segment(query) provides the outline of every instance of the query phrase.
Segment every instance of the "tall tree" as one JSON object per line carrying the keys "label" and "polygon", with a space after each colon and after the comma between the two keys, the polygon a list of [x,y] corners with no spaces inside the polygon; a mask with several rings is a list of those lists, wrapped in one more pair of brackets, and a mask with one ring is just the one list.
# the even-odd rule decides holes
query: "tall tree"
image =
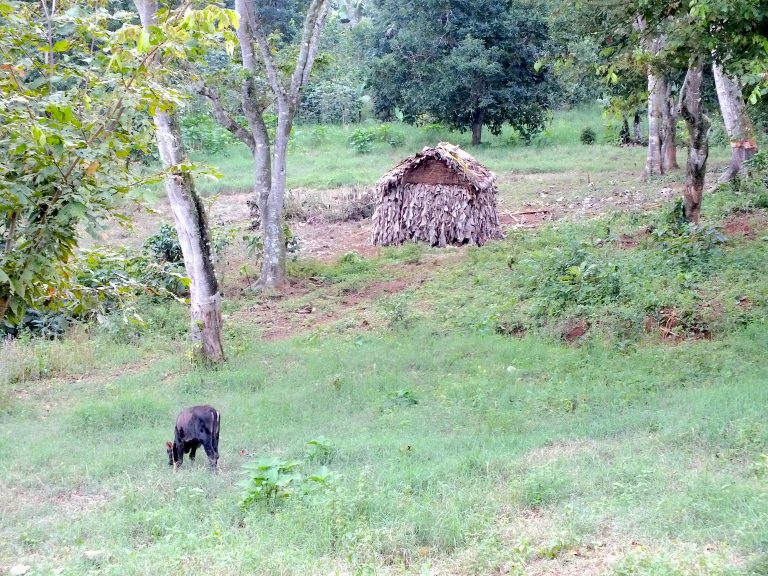
{"label": "tall tree", "polygon": [[[264,67],[255,55],[253,40],[249,32],[247,15],[245,4],[249,0],[235,0],[235,9],[240,18],[237,33],[241,58],[240,62],[241,70],[233,75],[227,69],[215,75],[203,73],[196,90],[210,102],[214,119],[247,146],[252,153],[254,168],[254,200],[250,202],[253,220],[263,227],[264,221],[261,216],[265,211],[271,185],[271,161],[269,131],[263,114],[273,101],[266,81]],[[246,118],[246,126],[242,125],[237,119],[238,115]],[[225,102],[235,102],[235,106],[227,106]]]}
{"label": "tall tree", "polygon": [[689,149],[686,170],[686,181],[683,201],[684,215],[689,222],[698,222],[700,218],[701,207],[709,148],[708,147],[708,132],[710,124],[704,109],[702,89],[703,79],[703,64],[700,57],[694,59],[688,70],[680,92],[680,113],[686,123],[689,136]]}
{"label": "tall tree", "polygon": [[738,79],[724,73],[722,65],[716,62],[713,65],[713,72],[720,108],[731,145],[731,161],[728,168],[721,177],[721,182],[732,180],[738,176],[745,162],[756,153],[758,148],[755,136],[755,129],[746,107],[742,94],[741,84]]}
{"label": "tall tree", "polygon": [[266,78],[277,108],[277,124],[274,143],[271,152],[271,174],[269,194],[260,209],[264,239],[264,259],[259,284],[265,288],[277,288],[285,282],[285,243],[282,218],[285,194],[287,149],[293,121],[300,105],[300,90],[307,84],[315,59],[328,8],[328,0],[312,0],[307,10],[292,71],[284,75],[285,65],[279,61],[269,36],[268,21],[265,15],[257,11],[252,0],[238,0],[238,10],[246,24],[238,31],[242,42],[257,46],[265,72]]}
{"label": "tall tree", "polygon": [[[187,273],[191,281],[190,294],[190,332],[195,354],[207,362],[219,362],[224,360],[222,337],[221,296],[211,257],[211,244],[207,218],[203,204],[195,189],[194,180],[187,166],[189,162],[181,136],[181,130],[171,102],[163,102],[156,107],[154,116],[159,154],[166,172],[165,181],[166,192],[172,210]],[[157,0],[134,0],[147,38],[162,32],[158,29],[156,19],[158,8]],[[155,61],[154,74],[158,82],[164,82],[160,61]]]}
{"label": "tall tree", "polygon": [[[78,229],[83,223],[116,214],[135,177],[125,168],[125,159],[141,139],[135,130],[129,111],[141,105],[141,65],[153,56],[149,53],[116,61],[111,68],[105,47],[112,41],[109,33],[110,15],[87,2],[74,6],[43,0],[39,2],[14,2],[0,0],[0,195],[0,322],[18,323],[27,308],[54,296],[67,285],[68,265],[78,245]],[[110,47],[114,54],[121,54],[119,45]]]}
{"label": "tall tree", "polygon": [[647,17],[636,16],[636,28],[640,33],[647,53],[648,65],[647,75],[648,99],[647,107],[648,115],[648,149],[644,174],[646,178],[653,175],[662,175],[678,167],[676,156],[676,134],[677,112],[672,95],[672,84],[668,67],[661,56],[667,42],[666,34],[659,29],[659,22],[651,20],[655,24],[649,27]]}
{"label": "tall tree", "polygon": [[497,135],[505,123],[510,123],[527,138],[541,128],[552,99],[551,75],[547,69],[536,72],[536,63],[543,56],[548,38],[547,23],[541,3],[525,0],[417,0],[407,3],[396,0],[377,0],[373,14],[376,35],[379,40],[370,80],[379,113],[390,114],[395,107],[401,110],[406,121],[414,122],[431,117],[462,131],[471,130],[473,145],[480,144],[484,125]]}

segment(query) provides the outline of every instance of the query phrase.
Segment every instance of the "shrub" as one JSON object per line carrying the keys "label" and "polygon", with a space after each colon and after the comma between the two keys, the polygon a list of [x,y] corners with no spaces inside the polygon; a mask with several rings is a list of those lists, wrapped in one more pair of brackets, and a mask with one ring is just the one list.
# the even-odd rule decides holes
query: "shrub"
{"label": "shrub", "polygon": [[746,194],[758,196],[755,207],[766,207],[760,205],[765,203],[766,188],[768,187],[768,152],[761,150],[751,158],[745,162],[744,167],[743,174],[738,183],[739,192]]}
{"label": "shrub", "polygon": [[530,279],[530,291],[540,302],[539,313],[543,315],[558,315],[571,306],[578,305],[592,306],[620,301],[622,294],[622,286],[618,266],[593,253],[586,244],[574,244],[564,251],[555,254],[541,263],[537,271]]}
{"label": "shrub", "polygon": [[242,465],[246,478],[239,483],[243,490],[241,497],[240,504],[244,510],[262,502],[272,507],[276,506],[279,501],[294,495],[299,496],[309,494],[319,489],[330,488],[339,475],[323,466],[316,472],[305,476],[301,472],[303,462],[296,460],[285,460],[278,458],[260,458]]}
{"label": "shrub", "polygon": [[401,132],[394,129],[390,124],[385,123],[378,126],[375,130],[375,137],[377,141],[383,142],[389,144],[391,147],[396,148],[402,147],[405,143],[405,136]]}
{"label": "shrub", "polygon": [[673,206],[672,210],[665,216],[661,224],[654,227],[651,232],[652,237],[667,257],[667,263],[675,266],[684,271],[701,271],[709,261],[716,247],[726,242],[726,237],[714,227],[690,223],[685,220],[682,200],[678,199]]}
{"label": "shrub", "polygon": [[596,141],[596,133],[591,127],[587,127],[582,130],[580,137],[581,144],[588,145],[593,145]]}
{"label": "shrub", "polygon": [[389,123],[384,123],[377,126],[368,127],[364,126],[357,129],[350,138],[350,145],[359,153],[370,153],[374,143],[379,142],[388,144],[394,148],[402,147],[405,143],[405,137],[403,133],[395,129]]}
{"label": "shrub", "polygon": [[356,129],[350,137],[349,141],[351,146],[357,153],[364,154],[371,153],[374,141],[374,132],[369,128],[362,127],[357,129]]}
{"label": "shrub", "polygon": [[163,261],[170,263],[179,263],[183,262],[183,256],[177,233],[174,227],[169,224],[165,223],[160,226],[159,231],[146,239],[144,243],[144,247],[154,254],[157,259]]}
{"label": "shrub", "polygon": [[181,121],[183,138],[185,146],[189,149],[197,151],[203,151],[212,154],[226,154],[234,142],[232,135],[226,130],[220,126],[207,114],[195,114],[184,116]]}

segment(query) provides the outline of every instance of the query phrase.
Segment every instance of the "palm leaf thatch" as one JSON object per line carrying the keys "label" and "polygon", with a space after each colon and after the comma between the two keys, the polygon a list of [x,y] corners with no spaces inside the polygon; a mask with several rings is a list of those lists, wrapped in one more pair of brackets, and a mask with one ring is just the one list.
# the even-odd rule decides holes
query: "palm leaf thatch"
{"label": "palm leaf thatch", "polygon": [[434,246],[473,244],[481,245],[490,240],[502,237],[496,206],[495,174],[483,166],[473,157],[458,147],[449,143],[441,143],[433,148],[425,148],[419,153],[404,160],[382,178],[376,186],[377,205],[373,217],[373,243],[377,245],[396,245],[408,241],[422,241]]}

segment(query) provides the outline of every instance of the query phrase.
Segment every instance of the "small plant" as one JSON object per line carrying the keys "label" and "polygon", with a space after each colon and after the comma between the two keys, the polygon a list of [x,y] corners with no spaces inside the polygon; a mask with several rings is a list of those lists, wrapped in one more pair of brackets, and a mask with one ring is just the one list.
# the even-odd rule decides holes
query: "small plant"
{"label": "small plant", "polygon": [[326,464],[331,460],[334,450],[333,446],[330,440],[322,436],[320,436],[307,442],[305,450],[307,461]]}
{"label": "small plant", "polygon": [[761,150],[744,163],[743,171],[738,183],[738,188],[739,192],[752,196],[756,196],[755,207],[764,208],[766,203],[766,198],[768,190],[768,152]]}
{"label": "small plant", "polygon": [[383,123],[376,130],[376,140],[389,144],[391,147],[396,148],[402,147],[405,143],[405,136],[400,132],[392,128],[391,124]]}
{"label": "small plant", "polygon": [[232,135],[226,130],[220,126],[207,114],[191,114],[183,117],[181,121],[183,138],[185,146],[191,150],[202,151],[212,154],[219,154],[226,155],[234,142]]}
{"label": "small plant", "polygon": [[286,251],[291,254],[296,254],[299,252],[301,245],[301,240],[299,236],[293,233],[287,223],[283,223],[283,231]]}
{"label": "small plant", "polygon": [[651,237],[656,240],[660,248],[667,256],[668,262],[677,266],[684,270],[697,270],[706,265],[714,252],[716,247],[726,242],[727,238],[716,228],[688,222],[684,219],[682,200],[678,199],[673,206],[672,210],[667,214],[662,223],[654,228],[651,233]]}
{"label": "small plant", "polygon": [[240,503],[241,508],[248,509],[259,503],[265,503],[271,507],[276,506],[281,500],[296,495],[300,496],[310,494],[320,489],[329,489],[340,477],[339,473],[334,472],[323,466],[318,470],[305,476],[301,472],[303,462],[295,460],[285,460],[278,458],[263,458],[254,460],[243,465],[246,478],[238,484],[243,488]]}
{"label": "small plant", "polygon": [[350,137],[349,141],[352,148],[359,154],[366,154],[371,152],[375,138],[373,131],[368,128],[362,127],[357,129],[356,129]]}
{"label": "small plant", "polygon": [[301,475],[298,470],[301,464],[299,461],[290,461],[277,458],[256,459],[242,466],[248,477],[240,483],[243,488],[240,504],[245,509],[249,508],[258,502],[268,502],[274,505],[278,499],[288,497],[302,480]]}
{"label": "small plant", "polygon": [[211,230],[211,248],[214,262],[220,261],[230,246],[235,242],[238,231],[237,227],[214,226]]}
{"label": "small plant", "polygon": [[595,143],[597,137],[595,131],[591,127],[587,127],[582,130],[580,137],[581,144],[587,145],[591,145]]}
{"label": "small plant", "polygon": [[540,264],[538,273],[530,279],[531,294],[540,300],[540,315],[558,315],[572,305],[596,305],[619,302],[622,297],[622,289],[621,276],[618,267],[604,260],[592,252],[588,244],[574,244],[570,248],[552,256]]}
{"label": "small plant", "polygon": [[260,258],[263,253],[264,246],[262,237],[260,235],[252,234],[244,234],[241,239],[245,246],[247,255],[251,258]]}
{"label": "small plant", "polygon": [[430,140],[437,138],[445,129],[444,125],[437,123],[430,123],[422,126],[422,131],[427,135]]}
{"label": "small plant", "polygon": [[412,391],[407,389],[399,389],[389,394],[390,403],[393,405],[406,406],[411,406],[416,405],[419,403]]}
{"label": "small plant", "polygon": [[159,231],[147,238],[144,243],[144,247],[154,254],[157,259],[170,263],[181,263],[183,260],[182,252],[177,233],[174,227],[169,224],[165,223],[160,226]]}
{"label": "small plant", "polygon": [[344,264],[353,265],[365,259],[358,253],[359,252],[354,251],[347,251],[339,260],[340,264]]}
{"label": "small plant", "polygon": [[383,302],[383,306],[387,323],[390,329],[408,328],[412,324],[413,318],[410,312],[407,299],[403,294],[398,294]]}
{"label": "small plant", "polygon": [[318,125],[312,129],[310,133],[309,140],[310,144],[316,146],[325,143],[328,139],[328,126],[324,125]]}

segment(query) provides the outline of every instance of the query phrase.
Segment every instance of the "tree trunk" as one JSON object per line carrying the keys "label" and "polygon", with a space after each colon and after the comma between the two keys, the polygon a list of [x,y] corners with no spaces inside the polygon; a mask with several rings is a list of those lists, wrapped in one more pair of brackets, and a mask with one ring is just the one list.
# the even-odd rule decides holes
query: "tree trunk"
{"label": "tree trunk", "polygon": [[483,113],[480,111],[476,111],[471,124],[472,138],[471,142],[472,146],[477,146],[481,144],[481,139],[483,124]]}
{"label": "tree trunk", "polygon": [[640,114],[636,111],[634,115],[633,126],[633,139],[636,144],[642,144],[643,138],[642,132],[642,128]]}
{"label": "tree trunk", "polygon": [[[675,142],[676,130],[676,116],[674,103],[671,97],[671,86],[668,78],[660,72],[649,65],[648,76],[648,149],[646,165],[644,173],[644,178],[654,175],[661,175],[677,167]],[[664,36],[660,36],[652,41],[648,47],[649,52],[654,56],[658,55],[664,46],[666,40]],[[644,22],[640,21],[639,26],[644,26]]]}
{"label": "tree trunk", "polygon": [[732,152],[730,165],[720,179],[721,183],[735,179],[743,168],[744,162],[752,157],[758,151],[755,135],[755,129],[746,109],[742,96],[741,87],[738,80],[725,74],[721,65],[714,63],[713,70],[716,88],[721,111],[731,145]]}
{"label": "tree trunk", "polygon": [[[221,300],[210,252],[210,239],[205,211],[201,201],[195,190],[193,178],[190,174],[176,167],[188,161],[183,145],[180,127],[174,114],[167,111],[158,111],[154,116],[159,154],[163,165],[169,172],[165,180],[166,191],[173,214],[187,274],[191,281],[190,293],[191,335],[195,355],[202,360],[217,362],[224,360],[224,356],[221,338],[222,321],[221,314]],[[157,0],[135,0],[143,28],[148,29],[153,24],[157,8]]]}
{"label": "tree trunk", "polygon": [[700,61],[689,67],[680,95],[680,109],[687,126],[690,141],[686,172],[686,182],[683,202],[685,218],[691,222],[699,222],[708,154],[708,131],[711,124],[704,111],[702,99],[703,65]]}
{"label": "tree trunk", "polygon": [[259,96],[256,92],[256,88],[252,79],[248,79],[243,83],[242,94],[242,108],[249,126],[253,139],[254,145],[252,150],[254,162],[254,190],[255,202],[250,204],[252,208],[251,216],[255,226],[261,227],[263,232],[263,215],[265,214],[271,186],[271,153],[268,129],[263,116],[264,109],[258,104]]}
{"label": "tree trunk", "polygon": [[664,173],[662,159],[662,119],[664,83],[663,77],[649,73],[648,78],[648,150],[644,176],[647,178],[654,175],[660,175]]}
{"label": "tree trunk", "polygon": [[241,52],[243,67],[251,76],[243,81],[241,93],[241,106],[249,126],[252,137],[253,146],[252,150],[255,170],[254,175],[254,201],[250,202],[251,208],[251,216],[254,228],[261,228],[263,233],[263,215],[266,211],[271,182],[271,168],[270,145],[268,131],[263,116],[264,110],[266,106],[263,102],[263,94],[258,91],[254,78],[257,74],[259,69],[257,65],[252,42],[252,32],[249,28],[249,18],[246,4],[246,0],[235,0],[235,9],[241,19],[237,31]]}
{"label": "tree trunk", "polygon": [[259,283],[262,287],[272,289],[278,288],[285,282],[285,240],[283,232],[282,219],[285,192],[287,151],[292,121],[292,112],[282,109],[283,105],[280,105],[273,155],[274,164],[272,168],[271,187],[262,218],[262,228],[264,232],[264,261]]}
{"label": "tree trunk", "polygon": [[317,52],[328,8],[328,0],[312,0],[307,9],[295,67],[292,73],[289,86],[285,85],[265,31],[253,11],[253,5],[242,0],[237,0],[238,12],[246,17],[248,28],[241,27],[242,31],[250,30],[251,38],[247,41],[255,40],[259,48],[269,84],[277,102],[278,121],[272,158],[271,186],[263,216],[264,248],[264,259],[259,284],[265,288],[276,288],[285,282],[285,242],[282,224],[282,215],[285,195],[287,150],[293,118],[298,109],[301,88],[307,84]]}
{"label": "tree trunk", "polygon": [[671,85],[667,76],[663,77],[662,124],[662,169],[663,173],[667,173],[672,170],[679,168],[676,157],[676,140],[677,118],[676,106],[671,93]]}

